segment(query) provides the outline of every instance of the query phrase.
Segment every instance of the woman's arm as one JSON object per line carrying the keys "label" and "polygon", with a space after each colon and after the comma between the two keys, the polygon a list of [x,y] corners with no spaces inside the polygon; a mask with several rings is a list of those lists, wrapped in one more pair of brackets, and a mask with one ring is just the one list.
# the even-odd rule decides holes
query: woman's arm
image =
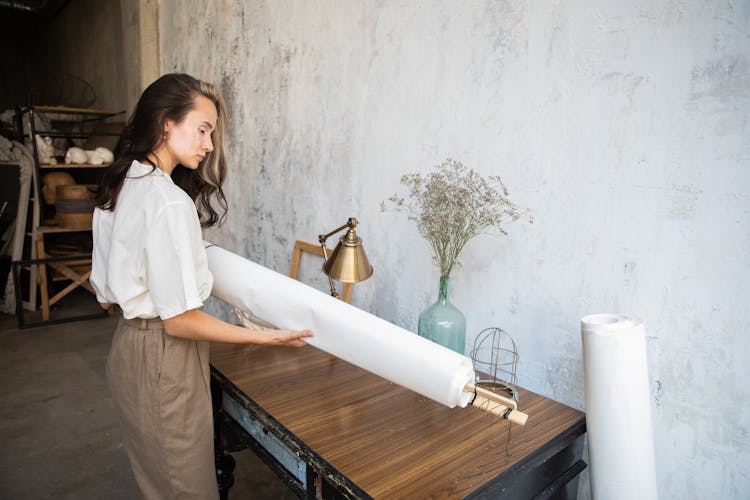
{"label": "woman's arm", "polygon": [[313,336],[313,332],[309,330],[294,331],[284,330],[252,330],[224,322],[198,309],[190,310],[171,318],[164,320],[165,332],[172,336],[186,339],[230,343],[247,343],[280,346],[293,346],[298,347],[308,345],[301,339]]}

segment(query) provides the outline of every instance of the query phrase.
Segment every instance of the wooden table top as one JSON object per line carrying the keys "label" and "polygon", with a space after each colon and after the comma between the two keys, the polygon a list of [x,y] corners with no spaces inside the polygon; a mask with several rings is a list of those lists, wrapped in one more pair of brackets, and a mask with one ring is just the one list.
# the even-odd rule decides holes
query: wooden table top
{"label": "wooden table top", "polygon": [[563,433],[577,427],[583,433],[584,413],[523,389],[519,389],[519,410],[530,414],[526,426],[515,425],[474,407],[451,409],[310,346],[298,349],[290,348],[211,344],[211,363],[223,376],[312,450],[373,498],[459,498],[479,488]]}

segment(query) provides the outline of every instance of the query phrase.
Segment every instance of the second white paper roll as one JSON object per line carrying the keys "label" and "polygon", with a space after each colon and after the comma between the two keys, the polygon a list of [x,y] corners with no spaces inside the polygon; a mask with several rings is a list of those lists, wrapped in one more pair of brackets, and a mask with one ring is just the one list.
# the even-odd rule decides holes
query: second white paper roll
{"label": "second white paper roll", "polygon": [[612,500],[656,500],[657,492],[644,325],[642,320],[621,314],[594,314],[581,319],[585,386],[586,414],[589,454],[591,465],[591,483],[593,498]]}
{"label": "second white paper roll", "polygon": [[207,248],[208,264],[214,278],[213,295],[221,300],[279,328],[295,330],[312,329],[315,336],[307,340],[309,344],[384,378],[450,407],[467,405],[471,395],[463,390],[465,385],[474,383],[474,371],[470,359],[295,280],[252,262],[212,244]]}

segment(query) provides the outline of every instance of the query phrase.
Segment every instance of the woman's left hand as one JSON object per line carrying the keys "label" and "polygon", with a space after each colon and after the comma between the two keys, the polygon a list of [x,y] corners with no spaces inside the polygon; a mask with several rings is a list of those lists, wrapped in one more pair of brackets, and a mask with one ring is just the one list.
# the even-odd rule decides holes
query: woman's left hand
{"label": "woman's left hand", "polygon": [[260,343],[267,345],[280,346],[301,347],[308,344],[302,339],[308,338],[313,336],[313,332],[308,329],[304,330],[295,331],[285,330],[260,330],[261,338]]}

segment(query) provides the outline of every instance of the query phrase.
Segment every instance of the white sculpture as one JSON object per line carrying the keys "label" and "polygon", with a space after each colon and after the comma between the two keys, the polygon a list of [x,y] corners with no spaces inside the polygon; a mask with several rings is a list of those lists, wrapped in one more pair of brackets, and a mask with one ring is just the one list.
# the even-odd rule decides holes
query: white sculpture
{"label": "white sculpture", "polygon": [[114,159],[113,153],[107,148],[103,147],[99,147],[94,150],[84,150],[78,147],[72,147],[68,149],[65,158],[66,164],[85,164],[100,165],[112,162]]}
{"label": "white sculpture", "polygon": [[88,156],[86,152],[82,149],[78,147],[72,147],[67,150],[65,157],[65,164],[84,164],[88,163]]}
{"label": "white sculpture", "polygon": [[36,143],[39,162],[45,164],[55,163],[56,165],[56,160],[54,160],[55,153],[54,149],[53,141],[51,137],[45,137],[37,135],[35,137]]}
{"label": "white sculpture", "polygon": [[112,152],[107,148],[103,147],[98,147],[92,151],[86,151],[88,158],[89,163],[99,165],[106,163],[110,163],[114,160],[114,156]]}

